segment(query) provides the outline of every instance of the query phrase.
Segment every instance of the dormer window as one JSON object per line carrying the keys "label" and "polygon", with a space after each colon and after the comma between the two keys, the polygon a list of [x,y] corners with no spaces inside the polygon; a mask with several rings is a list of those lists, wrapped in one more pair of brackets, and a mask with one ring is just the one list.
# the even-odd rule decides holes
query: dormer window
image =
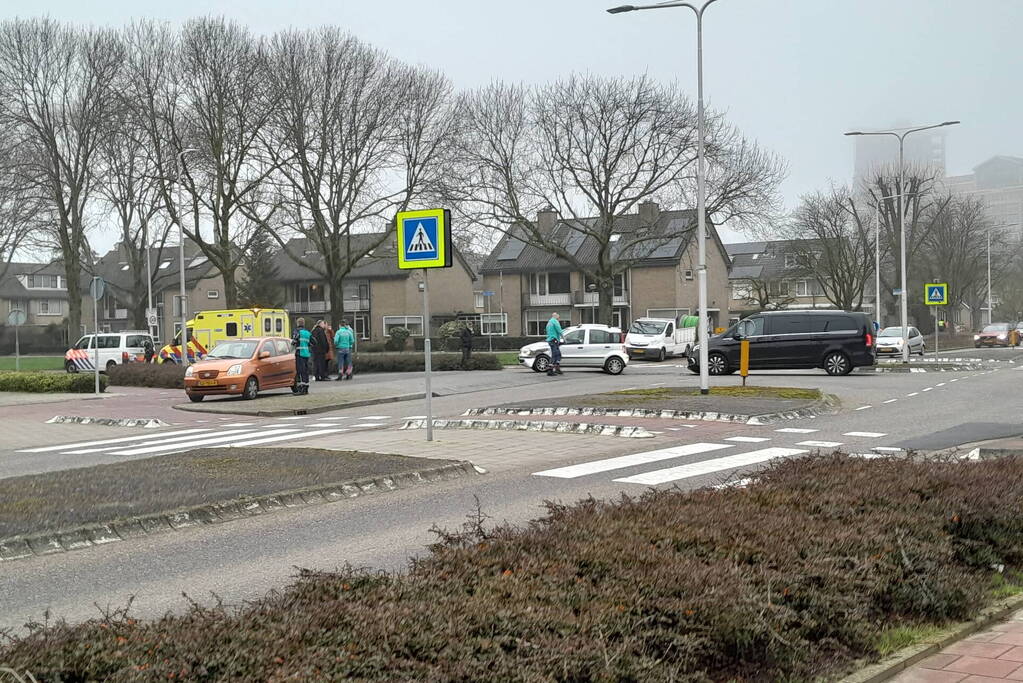
{"label": "dormer window", "polygon": [[159,266],[158,267],[159,270],[167,269],[170,265],[171,262],[168,260],[161,262]]}
{"label": "dormer window", "polygon": [[796,254],[790,253],[785,253],[785,268],[792,268],[796,267],[798,260]]}

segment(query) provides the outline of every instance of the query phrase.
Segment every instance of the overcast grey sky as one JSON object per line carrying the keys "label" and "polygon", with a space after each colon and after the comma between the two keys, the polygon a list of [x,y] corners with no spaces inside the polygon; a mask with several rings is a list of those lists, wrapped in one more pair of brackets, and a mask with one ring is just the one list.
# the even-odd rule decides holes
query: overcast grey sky
{"label": "overcast grey sky", "polygon": [[[1023,86],[1023,0],[720,0],[707,10],[705,21],[705,86],[710,106],[727,110],[731,120],[761,144],[782,154],[790,164],[790,175],[782,190],[787,206],[793,207],[801,194],[835,181],[847,182],[852,174],[852,140],[841,133],[852,128],[886,127],[902,121],[920,125],[960,118],[962,125],[950,130],[947,141],[948,173],[960,175],[994,154],[1023,155]],[[459,87],[471,87],[497,79],[537,82],[573,72],[632,75],[645,71],[662,80],[676,80],[695,97],[695,18],[686,8],[613,15],[603,10],[623,0],[518,0],[511,2],[469,0],[368,2],[300,0],[222,0],[211,2],[192,0],[3,0],[1,17],[46,15],[67,21],[118,26],[140,16],[176,22],[197,15],[224,15],[249,25],[256,32],[269,33],[284,27],[335,24],[405,60],[443,69]]]}

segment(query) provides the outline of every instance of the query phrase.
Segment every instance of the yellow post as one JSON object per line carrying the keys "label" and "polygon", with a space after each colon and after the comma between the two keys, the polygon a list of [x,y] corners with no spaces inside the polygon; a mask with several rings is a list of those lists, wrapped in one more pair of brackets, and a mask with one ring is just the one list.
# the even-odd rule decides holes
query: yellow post
{"label": "yellow post", "polygon": [[740,374],[743,379],[743,386],[746,386],[746,377],[748,376],[750,343],[747,339],[740,342]]}

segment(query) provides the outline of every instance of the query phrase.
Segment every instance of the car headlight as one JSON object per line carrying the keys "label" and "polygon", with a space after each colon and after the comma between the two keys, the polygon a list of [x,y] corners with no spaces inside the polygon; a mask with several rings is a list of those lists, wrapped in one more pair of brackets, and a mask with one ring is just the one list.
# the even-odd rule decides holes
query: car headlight
{"label": "car headlight", "polygon": [[194,366],[190,365],[186,369],[184,377],[192,377],[194,373]]}
{"label": "car headlight", "polygon": [[531,349],[524,347],[520,349],[519,355],[529,357],[533,356],[535,352]]}
{"label": "car headlight", "polygon": [[973,338],[974,338],[975,341],[980,339],[980,335],[979,334],[975,334]]}
{"label": "car headlight", "polygon": [[997,338],[1001,340],[1005,340],[1007,338],[1007,334],[1003,334],[1005,333],[997,335]]}
{"label": "car headlight", "polygon": [[228,370],[226,374],[230,376],[235,375],[240,375],[242,371],[242,364],[233,364]]}

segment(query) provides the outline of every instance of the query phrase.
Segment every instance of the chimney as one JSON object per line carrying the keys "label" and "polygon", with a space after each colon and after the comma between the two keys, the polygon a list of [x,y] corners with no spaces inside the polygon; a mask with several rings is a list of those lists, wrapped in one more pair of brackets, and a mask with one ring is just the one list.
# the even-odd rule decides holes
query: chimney
{"label": "chimney", "polygon": [[538,211],[537,218],[538,230],[542,232],[549,232],[553,229],[559,217],[559,212],[551,207],[549,206],[542,210]]}
{"label": "chimney", "polygon": [[640,225],[645,226],[652,226],[657,222],[659,215],[659,206],[656,202],[649,200],[639,203],[639,213]]}

